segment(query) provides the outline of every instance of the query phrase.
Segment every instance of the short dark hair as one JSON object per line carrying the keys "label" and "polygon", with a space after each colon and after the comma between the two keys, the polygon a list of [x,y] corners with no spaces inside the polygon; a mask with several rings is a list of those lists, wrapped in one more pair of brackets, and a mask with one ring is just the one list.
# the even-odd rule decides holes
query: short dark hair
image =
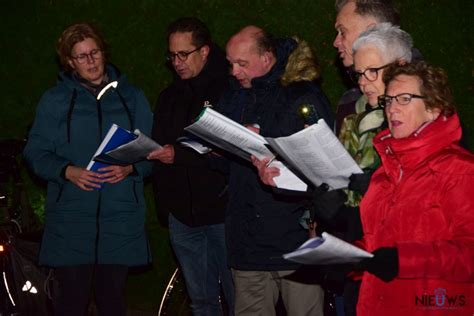
{"label": "short dark hair", "polygon": [[167,31],[167,40],[169,40],[170,35],[174,33],[179,33],[192,32],[192,44],[196,47],[200,47],[211,44],[211,37],[210,32],[208,28],[202,21],[197,18],[193,17],[181,17],[174,21],[168,26]]}
{"label": "short dark hair", "polygon": [[273,36],[273,35],[262,29],[261,31],[255,34],[255,38],[256,46],[257,50],[260,55],[266,52],[271,52],[274,56],[276,53],[276,47],[275,40]]}
{"label": "short dark hair", "polygon": [[447,73],[441,68],[433,66],[424,61],[417,61],[415,62],[402,64],[394,63],[385,69],[383,75],[383,81],[386,87],[391,81],[396,80],[396,77],[401,75],[414,76],[418,77],[420,81],[420,94],[424,96],[424,103],[427,109],[439,109],[442,114],[446,116],[451,116],[457,111],[453,103],[453,98],[450,90],[448,86]]}
{"label": "short dark hair", "polygon": [[72,47],[79,42],[81,42],[88,38],[92,38],[96,43],[103,54],[105,63],[107,60],[108,55],[107,52],[107,46],[104,39],[102,35],[95,26],[90,23],[86,22],[82,22],[80,23],[76,23],[69,26],[63,31],[56,44],[56,51],[58,55],[61,66],[65,71],[73,71],[68,61],[71,56]]}
{"label": "short dark hair", "polygon": [[388,22],[394,25],[400,25],[400,15],[394,4],[392,0],[336,0],[335,4],[338,14],[342,8],[349,2],[354,2],[356,7],[355,12],[361,16],[365,17],[368,16],[372,17],[377,20],[378,23]]}

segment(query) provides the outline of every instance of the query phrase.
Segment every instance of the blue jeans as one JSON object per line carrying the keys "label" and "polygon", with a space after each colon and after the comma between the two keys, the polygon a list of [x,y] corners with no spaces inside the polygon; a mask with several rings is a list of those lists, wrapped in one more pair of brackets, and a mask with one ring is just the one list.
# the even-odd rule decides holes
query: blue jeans
{"label": "blue jeans", "polygon": [[220,301],[221,285],[228,309],[228,314],[233,316],[234,300],[234,290],[231,272],[227,265],[224,224],[219,224],[194,227],[187,226],[179,221],[170,212],[169,219],[169,231],[171,244],[182,270],[188,294],[191,300],[191,308],[194,315],[222,315],[223,313]]}

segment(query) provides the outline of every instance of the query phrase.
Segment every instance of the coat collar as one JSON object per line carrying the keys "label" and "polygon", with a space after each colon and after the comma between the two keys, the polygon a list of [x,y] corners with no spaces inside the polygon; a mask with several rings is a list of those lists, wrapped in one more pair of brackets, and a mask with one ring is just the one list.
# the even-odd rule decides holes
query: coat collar
{"label": "coat collar", "polygon": [[229,65],[224,53],[217,45],[212,43],[208,46],[210,46],[210,52],[206,63],[200,73],[196,76],[192,78],[183,80],[177,75],[172,66],[169,66],[173,72],[174,84],[178,86],[184,86],[188,85],[197,91],[202,88],[207,87],[210,82],[217,78],[219,79],[224,77],[228,75],[229,71]]}
{"label": "coat collar", "polygon": [[434,121],[426,124],[421,127],[409,137],[401,139],[396,139],[391,136],[390,131],[386,129],[379,133],[374,139],[374,145],[382,160],[382,166],[389,177],[399,179],[403,170],[404,175],[415,170],[422,164],[426,162],[437,153],[451,144],[459,142],[462,133],[459,121],[458,114],[448,117],[441,115]]}
{"label": "coat collar", "polygon": [[[279,84],[287,85],[290,83],[301,81],[309,81],[316,80],[319,74],[312,51],[306,42],[295,38],[282,38],[276,40],[276,63],[268,73],[252,80],[252,88],[247,90],[267,90]],[[231,86],[233,90],[244,89],[233,76],[231,79]],[[286,79],[282,80],[283,76]]]}
{"label": "coat collar", "polygon": [[[118,81],[118,86],[120,87],[122,83],[126,81],[126,76],[122,74],[118,68],[114,65],[110,63],[106,63],[104,70],[109,82],[114,80]],[[57,84],[64,84],[68,86],[72,89],[76,88],[81,85],[81,84],[74,74],[70,72],[60,72],[58,77]]]}

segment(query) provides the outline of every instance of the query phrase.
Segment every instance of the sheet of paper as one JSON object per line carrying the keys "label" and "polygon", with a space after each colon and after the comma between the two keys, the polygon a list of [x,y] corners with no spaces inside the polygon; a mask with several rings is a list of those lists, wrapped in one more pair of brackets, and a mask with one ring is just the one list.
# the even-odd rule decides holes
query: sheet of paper
{"label": "sheet of paper", "polygon": [[349,182],[349,176],[354,173],[362,173],[362,171],[327,125],[324,120],[320,119],[317,124],[314,124],[307,128],[290,136],[277,138],[266,138],[270,145],[283,159],[287,163],[300,172],[310,181],[317,186],[326,183],[333,189],[346,188]]}
{"label": "sheet of paper", "polygon": [[328,264],[356,263],[365,258],[370,258],[374,255],[325,232],[323,232],[321,237],[317,237],[309,239],[294,251],[283,255],[284,258],[288,260],[304,264],[319,264],[317,265]]}
{"label": "sheet of paper", "polygon": [[142,160],[146,159],[147,155],[154,150],[162,148],[162,146],[149,137],[142,133],[137,129],[133,132],[137,137],[137,138],[113,150],[106,152],[106,154],[115,159],[121,161],[132,163]]}
{"label": "sheet of paper", "polygon": [[273,157],[273,153],[265,147],[266,142],[264,138],[260,135],[239,124],[223,115],[207,107],[196,122],[184,129],[217,146],[240,156],[244,153],[243,159],[250,160],[250,154],[259,158],[268,157]]}
{"label": "sheet of paper", "polygon": [[200,154],[204,154],[208,153],[212,151],[212,149],[208,147],[196,140],[183,136],[184,137],[179,137],[177,140],[182,146],[190,148],[194,150]]}
{"label": "sheet of paper", "polygon": [[112,124],[109,129],[106,135],[99,146],[95,153],[91,159],[87,167],[87,170],[96,171],[101,168],[108,165],[101,162],[95,160],[95,158],[100,156],[111,150],[116,148],[131,141],[135,139],[135,135],[129,131],[120,127],[116,124]]}
{"label": "sheet of paper", "polygon": [[[268,143],[265,138],[210,108],[206,108],[201,114],[197,121],[191,125],[185,128],[185,130],[216,146],[249,161],[252,154],[259,159],[266,157],[272,158],[275,155],[264,145]],[[306,183],[300,179],[290,170],[286,168],[282,168],[280,177],[275,180],[279,188],[301,191],[305,191],[307,187]]]}
{"label": "sheet of paper", "polygon": [[278,167],[280,170],[280,175],[274,178],[273,179],[278,188],[296,191],[307,191],[307,184],[299,178],[281,162],[276,160],[269,165],[272,167]]}

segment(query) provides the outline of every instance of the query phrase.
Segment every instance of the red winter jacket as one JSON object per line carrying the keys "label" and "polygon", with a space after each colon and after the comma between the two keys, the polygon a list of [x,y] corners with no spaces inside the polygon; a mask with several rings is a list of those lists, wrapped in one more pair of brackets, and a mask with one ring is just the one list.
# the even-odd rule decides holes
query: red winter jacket
{"label": "red winter jacket", "polygon": [[367,250],[371,252],[380,247],[397,247],[399,256],[399,275],[393,281],[386,283],[369,273],[364,273],[357,308],[358,316],[375,315],[401,315],[405,316],[424,315],[474,315],[474,155],[457,145],[462,133],[457,115],[448,118],[441,116],[435,121],[421,128],[409,137],[404,139],[393,139],[388,130],[384,130],[374,138],[374,144],[382,159],[382,166],[373,174],[369,189],[360,206],[361,218],[365,234],[362,243]]}

